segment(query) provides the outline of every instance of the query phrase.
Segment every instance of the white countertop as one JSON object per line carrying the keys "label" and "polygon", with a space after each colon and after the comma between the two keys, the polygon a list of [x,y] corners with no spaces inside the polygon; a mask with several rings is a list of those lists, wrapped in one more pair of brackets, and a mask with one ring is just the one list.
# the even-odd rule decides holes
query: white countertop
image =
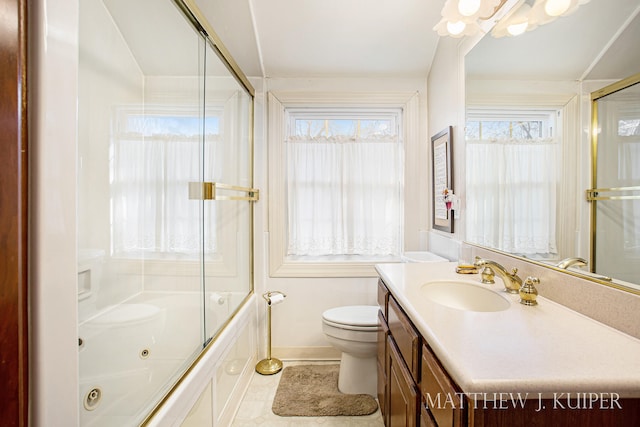
{"label": "white countertop", "polygon": [[[640,397],[640,340],[605,325],[538,295],[538,306],[526,306],[519,303],[519,296],[506,293],[501,279],[497,276],[494,285],[481,284],[479,275],[461,275],[455,273],[456,262],[412,263],[378,264],[376,269],[389,289],[427,341],[445,368],[464,393],[535,393],[536,397],[553,397],[554,393],[614,393],[622,397]],[[503,311],[493,312],[475,312],[450,308],[432,301],[419,293],[422,285],[433,280],[457,280],[474,282],[479,286],[494,290],[509,300],[511,307]]]}

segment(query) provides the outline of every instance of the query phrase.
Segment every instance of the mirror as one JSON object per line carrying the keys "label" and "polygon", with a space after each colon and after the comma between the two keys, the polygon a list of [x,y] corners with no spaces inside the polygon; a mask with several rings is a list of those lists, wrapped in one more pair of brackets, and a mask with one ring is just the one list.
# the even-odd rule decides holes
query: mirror
{"label": "mirror", "polygon": [[591,203],[586,200],[585,190],[591,188],[590,93],[640,72],[640,53],[635,46],[640,37],[640,0],[613,0],[608,2],[588,2],[572,14],[517,37],[495,38],[486,34],[465,57],[466,135],[466,210],[465,239],[471,243],[492,248],[552,266],[567,258],[582,257],[587,265],[574,264],[568,267],[569,272],[584,274],[600,282],[640,293],[640,280],[616,276],[616,269],[607,268],[606,261],[593,262],[591,250]]}

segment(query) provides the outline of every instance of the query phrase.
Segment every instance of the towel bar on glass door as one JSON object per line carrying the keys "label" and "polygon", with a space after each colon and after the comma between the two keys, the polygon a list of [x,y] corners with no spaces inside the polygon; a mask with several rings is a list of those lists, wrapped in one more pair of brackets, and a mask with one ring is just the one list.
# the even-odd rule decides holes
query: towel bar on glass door
{"label": "towel bar on glass door", "polygon": [[640,195],[636,194],[630,194],[612,195],[608,196],[599,194],[602,193],[626,193],[636,191],[640,191],[640,186],[634,186],[630,187],[606,188],[594,189],[590,189],[586,190],[586,197],[589,202],[600,200],[640,200]]}
{"label": "towel bar on glass door", "polygon": [[[259,198],[259,190],[257,189],[226,184],[213,182],[189,182],[189,199],[194,200],[236,200],[257,201]],[[241,192],[245,193],[247,195],[241,196],[227,195],[219,194],[218,190]]]}

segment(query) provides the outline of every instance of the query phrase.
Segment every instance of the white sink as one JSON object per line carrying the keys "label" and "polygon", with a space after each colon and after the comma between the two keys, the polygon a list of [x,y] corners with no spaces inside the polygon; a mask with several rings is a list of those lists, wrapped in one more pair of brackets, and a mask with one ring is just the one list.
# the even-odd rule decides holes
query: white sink
{"label": "white sink", "polygon": [[462,310],[480,312],[493,312],[507,310],[510,306],[509,301],[499,294],[491,290],[472,283],[460,281],[441,281],[429,282],[423,285],[420,290],[420,294],[434,302],[452,308]]}

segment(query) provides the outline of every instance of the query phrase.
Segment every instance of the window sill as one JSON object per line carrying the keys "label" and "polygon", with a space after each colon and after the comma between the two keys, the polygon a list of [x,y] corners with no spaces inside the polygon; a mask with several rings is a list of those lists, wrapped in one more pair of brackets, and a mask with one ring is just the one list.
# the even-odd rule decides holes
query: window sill
{"label": "window sill", "polygon": [[298,256],[294,257],[286,257],[281,264],[271,271],[271,277],[377,277],[378,273],[375,269],[375,264],[379,263],[394,262],[402,262],[399,256],[366,257],[365,256]]}

